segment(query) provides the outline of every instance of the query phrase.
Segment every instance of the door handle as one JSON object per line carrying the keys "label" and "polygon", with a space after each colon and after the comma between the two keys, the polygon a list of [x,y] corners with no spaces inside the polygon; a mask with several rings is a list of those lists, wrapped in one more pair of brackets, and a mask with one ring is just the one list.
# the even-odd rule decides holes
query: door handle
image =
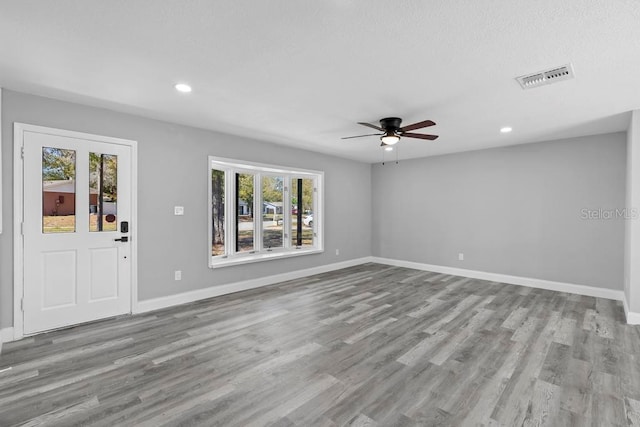
{"label": "door handle", "polygon": [[114,239],[114,241],[127,242],[128,242],[129,237],[127,236],[123,236],[120,238]]}

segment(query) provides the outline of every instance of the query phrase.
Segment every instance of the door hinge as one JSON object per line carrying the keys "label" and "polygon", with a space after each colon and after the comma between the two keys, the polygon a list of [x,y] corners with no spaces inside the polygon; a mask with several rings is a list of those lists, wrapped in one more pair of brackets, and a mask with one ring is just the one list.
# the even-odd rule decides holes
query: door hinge
{"label": "door hinge", "polygon": [[21,311],[24,311],[24,298],[21,298],[20,303],[20,307]]}
{"label": "door hinge", "polygon": [[24,235],[24,222],[21,222],[20,225],[20,229],[21,235],[25,236]]}
{"label": "door hinge", "polygon": [[21,158],[24,159],[24,148],[22,145],[21,150]]}

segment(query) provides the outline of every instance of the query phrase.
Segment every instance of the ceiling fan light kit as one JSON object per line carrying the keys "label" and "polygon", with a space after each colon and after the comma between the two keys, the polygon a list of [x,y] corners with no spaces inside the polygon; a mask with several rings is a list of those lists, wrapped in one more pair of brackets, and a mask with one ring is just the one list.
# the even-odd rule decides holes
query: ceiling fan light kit
{"label": "ceiling fan light kit", "polygon": [[388,133],[380,137],[383,145],[393,145],[399,142],[400,138],[399,136],[391,132],[388,132]]}

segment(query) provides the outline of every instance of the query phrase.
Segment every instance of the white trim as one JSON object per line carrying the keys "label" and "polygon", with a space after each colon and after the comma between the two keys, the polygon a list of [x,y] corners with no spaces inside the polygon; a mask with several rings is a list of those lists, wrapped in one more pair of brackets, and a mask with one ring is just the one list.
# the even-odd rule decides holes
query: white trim
{"label": "white trim", "polygon": [[23,315],[23,311],[21,305],[21,299],[24,294],[23,289],[24,274],[23,269],[24,262],[23,257],[23,237],[21,232],[22,228],[23,210],[23,179],[22,144],[25,129],[24,125],[18,123],[14,123],[14,143],[13,186],[14,198],[13,205],[14,209],[13,236],[14,245],[13,252],[13,275],[14,279],[13,294],[13,317],[14,339],[18,340],[24,336]]}
{"label": "white trim", "polygon": [[13,335],[14,341],[24,337],[23,312],[21,306],[21,300],[24,293],[24,279],[23,275],[24,261],[24,245],[22,232],[23,210],[23,168],[22,149],[25,131],[65,137],[82,139],[127,146],[131,149],[131,221],[132,225],[130,229],[131,253],[131,297],[130,308],[133,313],[137,306],[138,288],[137,273],[138,269],[137,236],[138,221],[137,208],[137,141],[60,129],[46,127],[15,122],[13,127],[14,135],[14,170],[13,174],[14,210],[13,236],[14,244],[14,267]]}
{"label": "white trim", "polygon": [[322,171],[309,169],[295,168],[285,166],[263,163],[253,162],[209,155],[209,169],[211,169],[214,163],[221,166],[221,169],[226,169],[230,168],[240,170],[244,170],[251,173],[256,173],[257,170],[268,174],[276,175],[283,174],[306,176],[313,176],[325,173]]}
{"label": "white trim", "polygon": [[0,354],[2,347],[2,343],[5,343],[14,341],[14,328],[12,327],[8,327],[6,328],[0,329]]}
{"label": "white trim", "polygon": [[[209,256],[208,267],[213,269],[274,259],[320,253],[324,251],[324,229],[323,225],[324,201],[324,171],[301,169],[293,169],[289,167],[208,156],[207,180],[208,184],[208,245],[207,252]],[[263,221],[257,218],[263,218],[262,178],[280,176],[285,177],[283,192],[282,212],[284,232],[283,246],[279,248],[265,249],[261,238],[254,239],[254,250],[250,252],[235,252],[235,238],[228,238],[237,234],[235,217],[236,205],[236,173],[246,173],[254,176],[254,192],[253,205],[254,219],[254,236],[263,236]],[[312,229],[314,236],[313,246],[299,249],[292,245],[289,236],[291,228],[291,179],[312,179],[314,183],[313,207],[314,221]],[[212,170],[224,172],[224,194],[225,200],[234,202],[224,204],[224,230],[227,236],[225,240],[225,254],[212,257],[211,252],[213,245],[212,192]]]}
{"label": "white trim", "polygon": [[131,169],[131,179],[130,183],[131,199],[131,223],[129,228],[131,245],[131,256],[132,260],[131,269],[131,288],[130,292],[131,302],[131,313],[134,313],[138,303],[138,241],[138,235],[137,231],[139,227],[138,214],[138,148],[137,141],[130,141]]}
{"label": "white trim", "polygon": [[568,293],[624,301],[628,324],[640,324],[640,313],[629,313],[624,295],[622,291],[568,283],[471,270],[377,257],[364,257],[358,259],[270,276],[262,278],[238,282],[142,301],[138,303],[137,310],[133,313],[141,313],[156,310],[241,291],[270,285],[281,282],[371,262],[376,263],[471,278]]}
{"label": "white trim", "polygon": [[266,261],[272,259],[279,259],[314,254],[323,253],[325,250],[312,248],[310,249],[293,249],[279,248],[274,250],[271,252],[266,252],[224,259],[222,262],[214,263],[209,268],[214,269],[257,262]]}
{"label": "white trim", "polygon": [[617,290],[560,282],[495,273],[463,269],[452,267],[433,265],[407,261],[375,257],[372,257],[372,262],[389,265],[409,268],[478,279],[541,289],[544,289],[575,294],[615,300],[623,300],[624,294],[622,290]]}
{"label": "white trim", "polygon": [[223,295],[270,285],[277,283],[341,269],[366,263],[372,261],[371,257],[365,257],[356,259],[315,267],[249,280],[243,281],[191,291],[142,301],[138,302],[136,314],[165,308]]}
{"label": "white trim", "polygon": [[640,323],[640,313],[634,312],[630,312],[629,310],[629,306],[626,297],[626,295],[623,295],[623,302],[626,320],[627,324],[634,325],[639,325]]}

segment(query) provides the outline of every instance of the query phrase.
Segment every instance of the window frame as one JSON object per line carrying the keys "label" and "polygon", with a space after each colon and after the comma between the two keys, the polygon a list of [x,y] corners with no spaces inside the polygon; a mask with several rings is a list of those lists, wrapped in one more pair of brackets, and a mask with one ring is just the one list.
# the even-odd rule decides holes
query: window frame
{"label": "window frame", "polygon": [[[209,268],[216,268],[290,257],[320,253],[324,252],[323,220],[324,216],[323,204],[324,200],[324,171],[296,168],[224,158],[208,155],[208,246]],[[269,249],[263,248],[263,205],[262,176],[282,176],[284,180],[283,203],[283,246]],[[313,245],[298,247],[291,243],[292,206],[291,201],[292,179],[310,179],[314,180],[313,221]],[[254,175],[254,196],[253,200],[254,226],[254,251],[236,252],[237,227],[236,216],[238,205],[236,186],[236,173]],[[213,240],[212,185],[211,173],[213,169],[224,171],[224,196],[225,200],[224,213],[225,250],[223,255],[212,255]]]}

